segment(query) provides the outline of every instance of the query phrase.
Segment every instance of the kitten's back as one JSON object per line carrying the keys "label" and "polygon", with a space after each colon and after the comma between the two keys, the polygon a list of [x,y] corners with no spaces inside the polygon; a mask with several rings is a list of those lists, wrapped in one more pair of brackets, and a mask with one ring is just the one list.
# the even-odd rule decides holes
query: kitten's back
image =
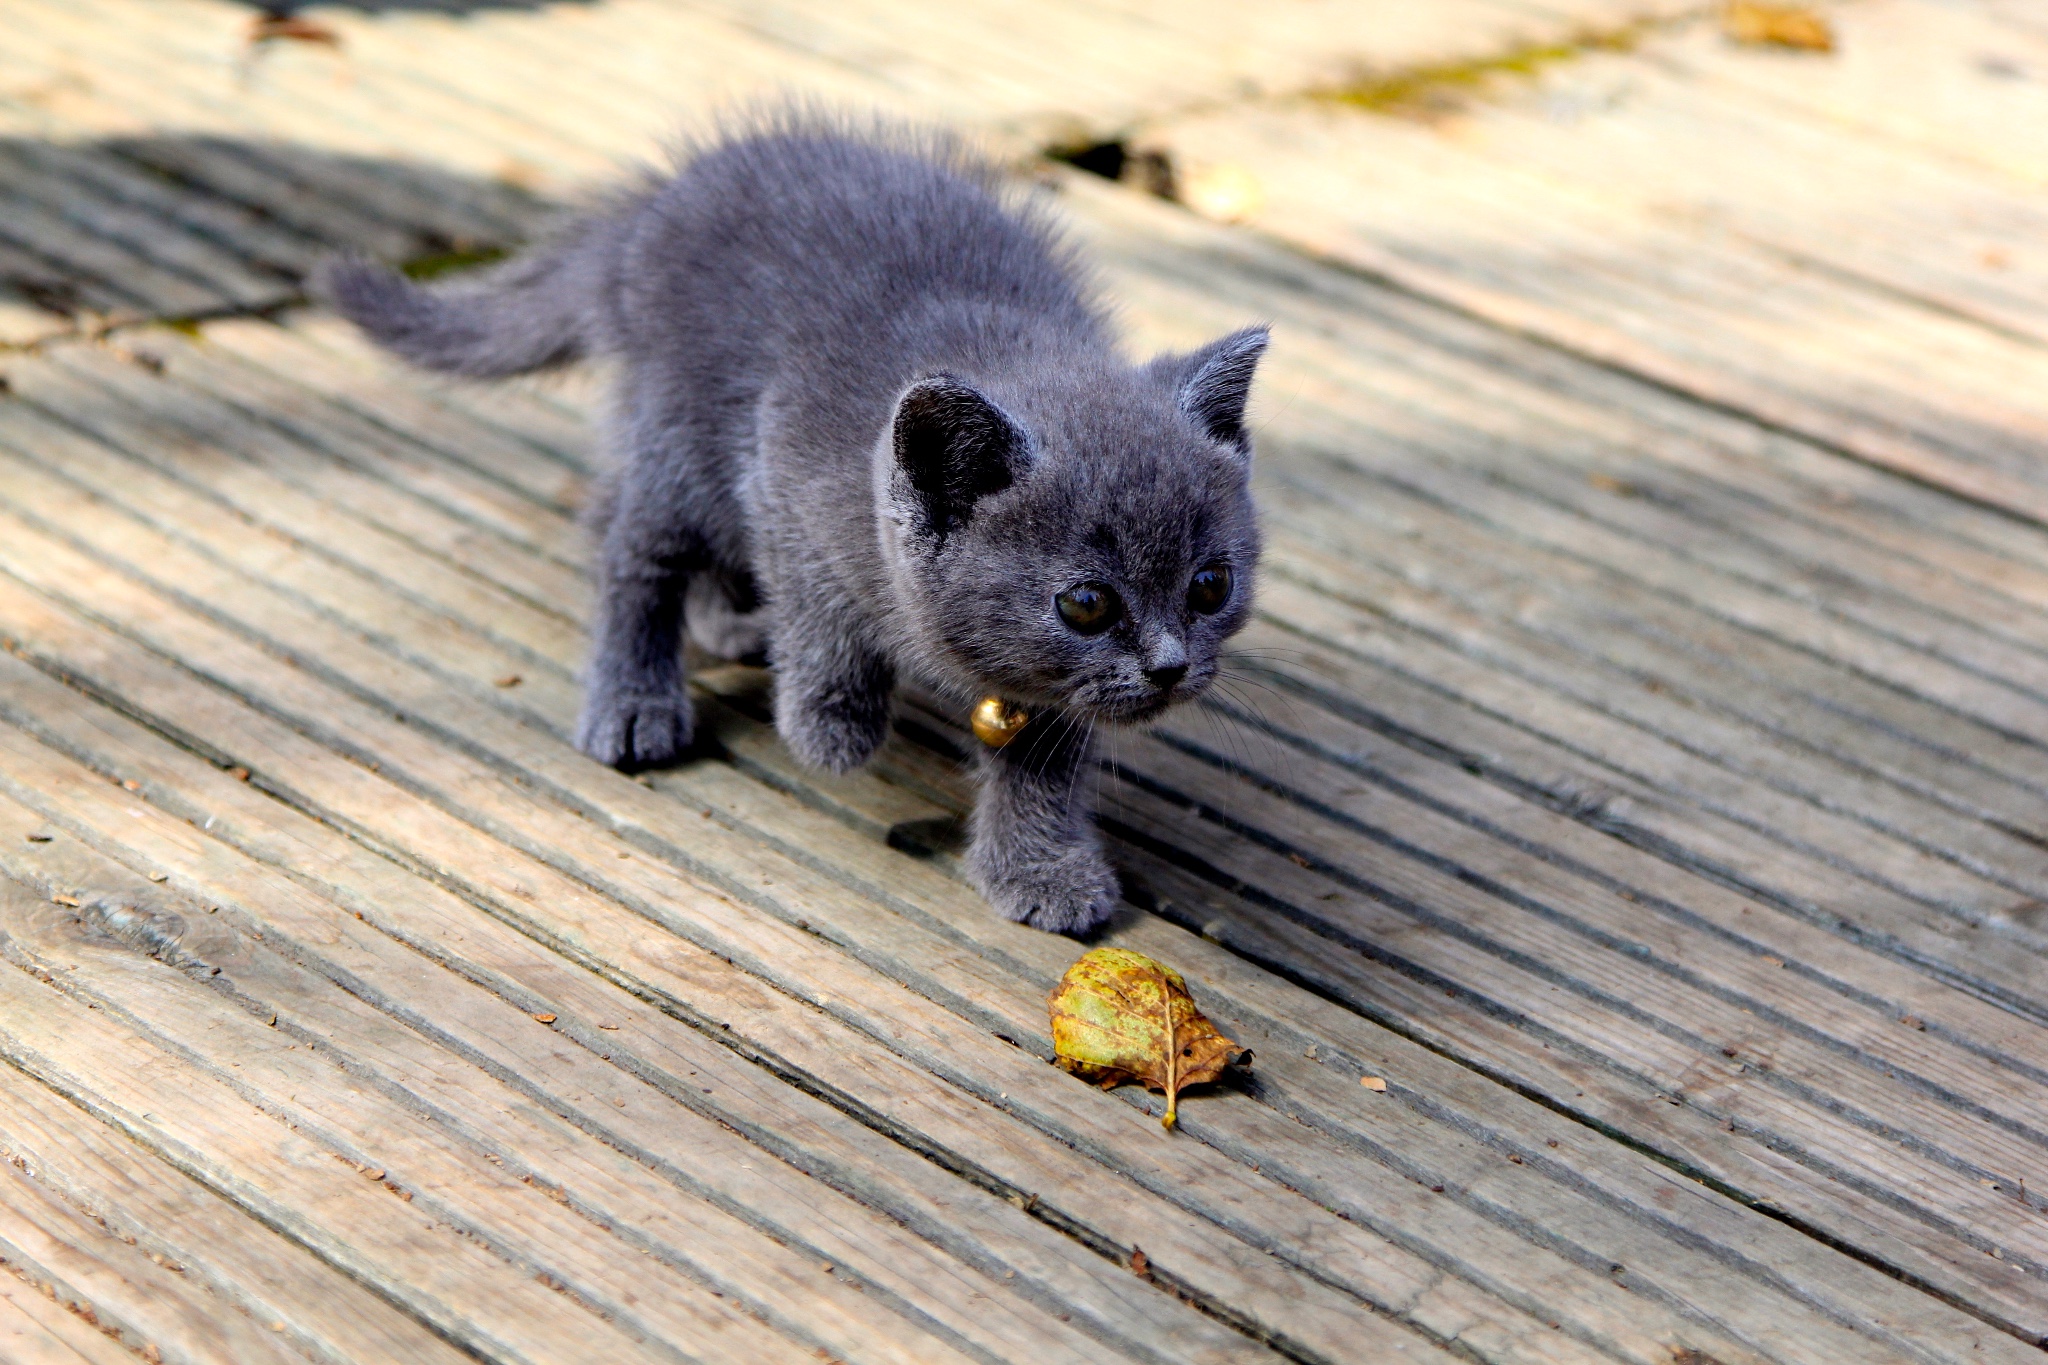
{"label": "kitten's back", "polygon": [[425,368],[490,378],[558,366],[597,351],[708,376],[748,374],[779,363],[840,368],[841,389],[862,370],[901,368],[915,354],[988,344],[940,317],[999,309],[1050,337],[1099,348],[1107,333],[1076,258],[1043,214],[1002,194],[998,172],[943,134],[784,109],[749,115],[678,155],[672,173],[645,177],[501,265],[428,288],[363,259],[331,261],[316,273],[313,290],[380,344]]}
{"label": "kitten's back", "polygon": [[1101,324],[1076,257],[1043,214],[1003,193],[998,173],[949,137],[881,124],[867,126],[786,111],[743,124],[681,159],[674,177],[641,204],[621,278],[622,322],[672,334],[676,310],[736,309],[749,325],[780,335],[788,346],[830,351],[887,345],[883,333],[948,305],[998,306],[1100,340]]}

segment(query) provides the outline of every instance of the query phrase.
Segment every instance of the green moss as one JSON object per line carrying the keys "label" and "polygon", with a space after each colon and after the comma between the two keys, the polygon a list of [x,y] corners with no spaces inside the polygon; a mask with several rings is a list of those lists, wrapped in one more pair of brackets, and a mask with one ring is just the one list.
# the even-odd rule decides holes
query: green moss
{"label": "green moss", "polygon": [[1594,52],[1625,52],[1633,49],[1656,23],[1644,21],[1609,30],[1585,33],[1569,41],[1529,44],[1488,56],[1412,67],[1319,92],[1321,99],[1382,113],[1412,113],[1433,111],[1462,96],[1477,94],[1499,76],[1537,77],[1545,69]]}
{"label": "green moss", "polygon": [[508,253],[505,248],[497,246],[484,246],[435,253],[415,258],[402,264],[401,269],[406,276],[416,280],[429,280],[445,274],[482,267],[503,259]]}

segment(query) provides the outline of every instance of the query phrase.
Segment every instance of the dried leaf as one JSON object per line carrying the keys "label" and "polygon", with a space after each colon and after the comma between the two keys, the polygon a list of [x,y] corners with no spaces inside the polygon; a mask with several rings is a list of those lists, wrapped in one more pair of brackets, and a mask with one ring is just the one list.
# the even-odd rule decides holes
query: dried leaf
{"label": "dried leaf", "polygon": [[1099,948],[1084,955],[1069,968],[1050,998],[1051,1024],[1057,1065],[1106,1089],[1135,1080],[1168,1097],[1162,1124],[1171,1130],[1177,1120],[1177,1099],[1181,1087],[1213,1081],[1231,1064],[1249,1065],[1250,1053],[1225,1037],[1198,1011],[1180,974],[1148,957],[1125,949]]}
{"label": "dried leaf", "polygon": [[1369,1075],[1361,1077],[1360,1082],[1363,1087],[1377,1093],[1385,1093],[1387,1089],[1387,1083],[1383,1077]]}
{"label": "dried leaf", "polygon": [[281,40],[286,41],[321,44],[338,48],[343,44],[340,34],[328,26],[310,19],[289,15],[257,17],[251,24],[248,40],[252,46]]}
{"label": "dried leaf", "polygon": [[552,1013],[539,1012],[532,1015],[534,1020],[543,1024],[551,1025],[556,1022],[557,1016]]}
{"label": "dried leaf", "polygon": [[1826,18],[1808,4],[1770,3],[1765,0],[1730,0],[1723,13],[1723,30],[1734,41],[1748,45],[1785,47],[1827,53],[1835,47],[1833,29]]}

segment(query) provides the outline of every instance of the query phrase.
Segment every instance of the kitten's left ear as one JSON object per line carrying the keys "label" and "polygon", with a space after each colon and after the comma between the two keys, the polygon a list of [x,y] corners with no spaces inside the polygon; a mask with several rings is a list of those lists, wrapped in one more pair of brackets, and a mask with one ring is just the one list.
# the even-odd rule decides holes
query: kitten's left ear
{"label": "kitten's left ear", "polygon": [[900,495],[905,495],[922,529],[941,540],[967,521],[978,501],[1010,486],[1029,460],[1028,442],[1016,423],[987,397],[954,375],[940,374],[915,382],[900,396],[892,422],[892,439]]}
{"label": "kitten's left ear", "polygon": [[1265,325],[1243,328],[1189,354],[1160,356],[1147,369],[1174,385],[1178,407],[1211,437],[1249,457],[1250,440],[1244,426],[1245,410],[1257,364],[1271,337]]}

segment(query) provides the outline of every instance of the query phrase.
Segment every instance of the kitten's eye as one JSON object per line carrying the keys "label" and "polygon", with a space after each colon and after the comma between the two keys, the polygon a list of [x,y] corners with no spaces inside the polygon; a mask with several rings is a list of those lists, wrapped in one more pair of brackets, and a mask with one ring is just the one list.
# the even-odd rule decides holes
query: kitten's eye
{"label": "kitten's eye", "polygon": [[1194,612],[1204,615],[1215,614],[1229,601],[1232,589],[1232,576],[1228,565],[1212,564],[1199,570],[1191,579],[1187,595],[1187,605]]}
{"label": "kitten's eye", "polygon": [[1122,613],[1122,602],[1113,588],[1099,583],[1083,583],[1069,588],[1056,596],[1056,607],[1061,618],[1070,628],[1083,635],[1098,634],[1114,625]]}

